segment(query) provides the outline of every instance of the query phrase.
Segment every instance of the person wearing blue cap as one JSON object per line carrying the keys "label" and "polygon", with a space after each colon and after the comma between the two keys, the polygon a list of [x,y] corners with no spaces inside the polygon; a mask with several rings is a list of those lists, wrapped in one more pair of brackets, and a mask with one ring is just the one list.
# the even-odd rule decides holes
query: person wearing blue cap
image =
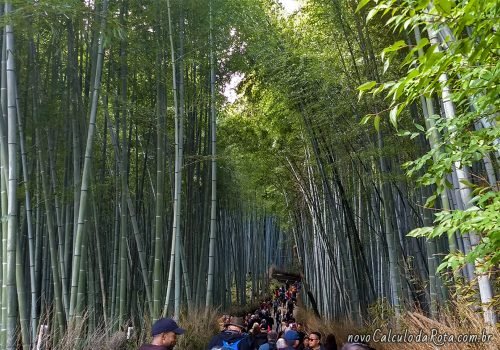
{"label": "person wearing blue cap", "polygon": [[285,349],[290,350],[297,349],[300,345],[300,335],[297,331],[293,330],[289,330],[284,333],[283,338],[285,340],[288,347]]}
{"label": "person wearing blue cap", "polygon": [[176,344],[177,336],[178,335],[184,334],[185,330],[179,327],[177,323],[173,319],[169,318],[161,318],[153,324],[151,333],[153,338],[151,344],[143,344],[139,350],[172,350]]}

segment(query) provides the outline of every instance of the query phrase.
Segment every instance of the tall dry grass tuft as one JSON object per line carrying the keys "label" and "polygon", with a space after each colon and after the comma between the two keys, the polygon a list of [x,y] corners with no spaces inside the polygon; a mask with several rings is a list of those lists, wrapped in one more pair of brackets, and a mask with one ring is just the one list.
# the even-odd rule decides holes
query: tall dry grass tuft
{"label": "tall dry grass tuft", "polygon": [[88,324],[89,314],[87,313],[73,324],[62,334],[49,323],[50,318],[50,312],[42,318],[43,322],[41,322],[40,327],[45,329],[39,329],[37,341],[41,349],[62,350],[74,349],[89,350],[108,350],[121,349],[125,350],[132,349],[136,347],[130,347],[131,343],[127,341],[127,337],[125,332],[112,332],[112,326],[105,327],[101,325],[92,330],[88,329]]}
{"label": "tall dry grass tuft", "polygon": [[[406,312],[398,319],[387,303],[382,302],[373,306],[363,326],[356,325],[350,321],[338,321],[334,322],[317,318],[314,313],[301,307],[297,308],[296,317],[297,321],[303,323],[307,332],[318,331],[325,337],[330,333],[335,334],[339,347],[348,340],[349,335],[370,336],[370,345],[377,350],[388,350],[405,349],[428,350],[434,349],[445,350],[499,350],[500,334],[498,328],[486,327],[482,318],[467,306],[462,304],[454,304],[436,320],[431,319],[420,312]],[[125,332],[115,332],[113,325],[103,326],[89,331],[87,324],[88,314],[80,322],[69,329],[63,335],[57,334],[57,330],[51,329],[44,337],[45,349],[58,350],[76,349],[87,350],[127,350],[138,349],[140,345],[151,341],[151,320],[146,318],[141,319],[141,325],[134,325],[133,337],[128,340]],[[219,309],[211,309],[207,314],[202,310],[182,313],[179,325],[186,329],[186,333],[178,338],[177,350],[204,350],[213,335],[220,331],[222,322]],[[394,334],[407,335],[406,342],[383,342],[381,337],[390,333]],[[469,341],[452,343],[442,338],[446,335],[448,339],[452,334],[456,341],[459,336],[467,335],[479,336],[476,342]],[[418,334],[427,335],[429,339],[419,342],[414,341],[408,342],[410,334],[415,338]],[[483,341],[486,334],[491,336],[488,342]],[[429,337],[435,332],[434,342]],[[439,342],[440,336],[443,342]]]}
{"label": "tall dry grass tuft", "polygon": [[[186,333],[177,337],[177,341],[176,350],[204,350],[212,336],[219,331],[219,314],[217,309],[209,309],[207,313],[204,309],[187,312],[182,312],[178,323],[180,327],[186,329]],[[127,342],[127,347],[117,347],[112,349],[138,349],[142,344],[151,342],[151,333],[152,319],[145,317],[141,326],[134,328],[133,338]]]}
{"label": "tall dry grass tuft", "polygon": [[[59,350],[136,350],[144,343],[151,343],[151,327],[152,323],[151,319],[145,317],[141,320],[140,325],[133,324],[134,328],[131,338],[127,340],[127,332],[123,331],[114,331],[118,328],[116,324],[109,324],[106,328],[103,324],[89,331],[88,324],[89,316],[87,312],[81,320],[68,328],[64,334],[59,334],[57,329],[49,327],[47,332],[40,339],[42,349]],[[188,313],[181,313],[181,320],[178,322],[181,327],[186,329],[186,333],[178,337],[176,350],[204,350],[212,336],[220,331],[219,316],[219,311],[216,309],[210,309],[206,314],[204,309],[203,309]],[[48,313],[41,325],[49,325],[47,321],[52,319]]]}
{"label": "tall dry grass tuft", "polygon": [[[435,349],[437,345],[444,344],[438,348],[445,350],[478,349],[498,350],[500,346],[500,333],[498,328],[487,325],[481,316],[465,305],[461,304],[454,304],[454,307],[447,312],[440,315],[439,320],[434,320],[426,316],[419,312],[408,312],[401,318],[401,329],[407,328],[409,334],[417,334],[421,333],[430,335],[435,334],[434,341],[416,344],[411,348],[418,349]],[[387,344],[383,349],[398,349],[397,344]],[[453,343],[449,340],[453,335]]]}
{"label": "tall dry grass tuft", "polygon": [[[371,316],[365,321],[365,325],[361,327],[354,325],[351,321],[341,322],[335,322],[319,319],[313,313],[302,308],[297,309],[296,320],[304,324],[307,332],[318,331],[325,337],[329,333],[335,334],[339,347],[348,340],[349,335],[358,335],[357,341],[369,340],[370,346],[377,350],[396,350],[404,349],[427,350],[498,350],[500,346],[500,333],[498,327],[490,327],[484,323],[482,317],[465,305],[454,304],[452,308],[440,315],[439,320],[434,320],[417,311],[404,313],[400,318],[396,318],[393,313],[384,305],[377,305],[371,309]],[[384,317],[380,317],[380,312],[386,313]],[[390,342],[388,336],[395,336]]]}
{"label": "tall dry grass tuft", "polygon": [[174,348],[177,350],[205,350],[212,336],[220,331],[219,321],[220,316],[217,309],[210,309],[206,314],[204,308],[193,312],[180,314],[182,315],[179,322],[180,326],[186,329],[186,333],[178,338],[177,346]]}

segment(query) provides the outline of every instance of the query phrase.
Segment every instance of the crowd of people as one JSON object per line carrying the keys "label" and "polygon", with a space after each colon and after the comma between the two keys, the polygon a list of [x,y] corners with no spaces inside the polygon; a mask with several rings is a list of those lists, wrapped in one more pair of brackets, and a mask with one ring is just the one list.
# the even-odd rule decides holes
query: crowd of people
{"label": "crowd of people", "polygon": [[[300,283],[296,282],[292,285],[286,284],[276,289],[272,300],[268,300],[261,303],[259,308],[252,314],[248,314],[244,317],[232,317],[226,314],[222,320],[223,329],[211,339],[206,349],[211,350],[273,350],[277,349],[296,350],[337,350],[337,342],[334,334],[327,334],[323,341],[321,332],[317,330],[306,332],[303,325],[295,320],[294,311],[297,300],[297,294],[300,290]],[[152,343],[143,345],[139,350],[172,350],[176,343],[176,336],[184,333],[184,329],[180,328],[172,319],[160,319],[152,326],[152,333],[153,339]],[[374,350],[365,343],[345,343],[340,350]]]}
{"label": "crowd of people", "polygon": [[261,324],[258,328],[254,326],[248,331],[243,318],[233,317],[227,321],[224,330],[214,337],[208,345],[207,350],[231,349],[236,350],[263,350],[286,349],[313,350],[337,350],[336,340],[333,334],[329,334],[326,338],[325,344],[321,344],[321,332],[311,332],[307,334],[300,323],[291,323],[289,326],[278,332],[265,327],[265,324]]}

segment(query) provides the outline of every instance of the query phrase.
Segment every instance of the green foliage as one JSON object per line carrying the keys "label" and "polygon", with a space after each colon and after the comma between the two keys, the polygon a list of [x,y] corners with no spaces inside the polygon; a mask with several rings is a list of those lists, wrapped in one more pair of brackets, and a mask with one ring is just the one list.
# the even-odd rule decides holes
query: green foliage
{"label": "green foliage", "polygon": [[[247,99],[252,99],[252,104],[242,101],[232,106],[227,106],[222,120],[219,125],[219,132],[224,136],[219,139],[223,166],[230,166],[241,190],[241,195],[246,202],[257,202],[263,209],[285,216],[285,204],[281,194],[288,184],[285,180],[289,175],[282,165],[287,152],[297,141],[296,136],[296,124],[293,113],[289,111],[282,96],[276,91],[265,89],[257,83],[252,88],[253,92],[248,94]],[[230,159],[230,164],[226,161]]]}
{"label": "green foliage", "polygon": [[379,299],[376,303],[372,304],[368,309],[368,315],[367,320],[369,320],[366,326],[366,333],[372,333],[375,329],[379,329],[382,327],[390,327],[390,320],[394,318],[395,314],[395,310],[387,299],[383,298],[384,299]]}
{"label": "green foliage", "polygon": [[[307,168],[313,169],[314,181],[322,182],[317,166],[321,163],[327,175],[331,175],[333,165],[339,168],[343,183],[350,183],[353,177],[349,170],[357,160],[368,163],[381,152],[387,155],[407,160],[406,153],[414,151],[405,140],[385,136],[385,146],[379,150],[372,142],[373,132],[369,127],[358,127],[358,118],[366,112],[366,103],[356,103],[356,86],[361,74],[370,74],[371,68],[358,61],[364,55],[359,47],[351,45],[353,56],[349,56],[348,41],[353,44],[357,39],[355,33],[341,30],[346,24],[338,21],[349,21],[349,25],[353,25],[355,15],[346,3],[335,4],[329,1],[317,0],[302,9],[300,14],[285,18],[279,16],[270,1],[257,2],[246,10],[245,14],[251,11],[252,21],[248,22],[246,16],[238,17],[236,39],[244,48],[243,52],[234,52],[224,69],[245,73],[244,81],[239,85],[239,93],[243,96],[232,105],[228,105],[219,125],[221,157],[225,165],[240,183],[246,198],[257,198],[264,202],[266,209],[276,209],[288,221],[290,212],[284,210],[289,200],[288,210],[303,205],[294,201],[303,198],[300,181],[308,180]],[[377,48],[388,43],[386,29],[377,25],[373,30],[372,44]],[[319,150],[317,156],[312,149],[312,133],[317,139]],[[381,175],[385,178],[398,177],[393,172]],[[291,169],[292,164],[297,172],[295,176]],[[335,153],[334,161],[328,157]],[[380,104],[379,99],[372,104]],[[347,186],[347,191],[355,191]],[[224,186],[226,192],[231,190]]]}
{"label": "green foliage", "polygon": [[413,237],[427,237],[430,239],[446,234],[450,236],[458,231],[465,232],[474,232],[481,235],[480,243],[474,247],[469,253],[465,255],[461,253],[452,254],[439,266],[438,271],[448,268],[455,270],[467,263],[474,263],[478,261],[476,267],[479,273],[486,273],[492,270],[498,266],[500,262],[500,226],[499,214],[500,212],[500,193],[497,191],[492,191],[491,188],[475,186],[474,197],[472,200],[472,206],[466,210],[442,211],[436,214],[435,223],[435,227],[429,227],[417,228],[408,234]]}
{"label": "green foliage", "polygon": [[[500,37],[498,33],[498,1],[451,1],[407,0],[403,1],[389,0],[361,1],[358,7],[359,11],[371,4],[367,19],[379,16],[385,19],[390,27],[396,32],[411,31],[418,27],[425,33],[436,32],[441,36],[440,45],[423,37],[414,44],[400,40],[382,51],[381,58],[388,66],[399,57],[404,57],[401,66],[407,70],[404,76],[397,79],[378,83],[372,81],[358,87],[359,93],[369,92],[374,95],[384,92],[390,102],[389,117],[392,124],[396,126],[404,109],[420,101],[421,97],[432,98],[449,88],[456,111],[455,116],[429,116],[430,126],[426,132],[420,125],[417,132],[403,131],[399,135],[414,137],[421,133],[429,138],[437,131],[441,137],[436,146],[426,154],[416,160],[405,163],[408,176],[419,175],[419,184],[436,186],[436,193],[427,199],[426,206],[432,207],[439,194],[452,186],[445,178],[457,168],[471,167],[486,157],[499,154],[500,149],[497,141],[500,137],[500,130],[496,125],[499,106],[500,61],[499,57]],[[496,184],[489,184],[476,174],[476,184],[468,183],[463,184],[473,190],[474,197],[466,206],[466,210],[439,211],[435,216],[434,226],[414,229],[409,236],[434,238],[446,234],[473,232],[480,236],[480,243],[466,254],[458,253],[449,255],[438,269],[451,268],[456,271],[467,263],[475,263],[480,273],[490,271],[498,266],[500,241],[500,195]],[[494,126],[478,130],[473,126],[481,120]],[[365,123],[374,115],[363,118]],[[379,121],[375,120],[377,129]]]}

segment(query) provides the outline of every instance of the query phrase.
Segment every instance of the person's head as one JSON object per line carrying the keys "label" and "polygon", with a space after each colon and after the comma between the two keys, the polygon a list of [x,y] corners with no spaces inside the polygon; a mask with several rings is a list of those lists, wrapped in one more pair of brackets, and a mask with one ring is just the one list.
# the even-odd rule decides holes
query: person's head
{"label": "person's head", "polygon": [[337,346],[336,339],[334,335],[335,334],[329,333],[331,334],[328,334],[325,340],[325,349],[328,350],[337,350]]}
{"label": "person's head", "polygon": [[344,344],[341,350],[375,350],[372,348],[368,345],[364,343],[348,343]]}
{"label": "person's head", "polygon": [[184,329],[180,328],[174,320],[169,318],[161,318],[154,323],[152,327],[152,333],[153,338],[152,345],[159,345],[169,347],[173,347],[176,343],[177,335],[182,335],[185,331]]}
{"label": "person's head", "polygon": [[283,338],[279,338],[276,343],[276,348],[279,349],[286,349],[288,347],[286,342]]}
{"label": "person's head", "polygon": [[303,331],[303,327],[302,323],[297,323],[297,331]]}
{"label": "person's head", "polygon": [[276,343],[278,339],[278,335],[276,331],[271,331],[267,334],[267,339],[269,344],[270,343],[275,344]]}
{"label": "person's head", "polygon": [[297,348],[299,345],[300,340],[300,336],[298,332],[293,330],[286,331],[283,337],[285,340],[288,346],[290,346],[294,348]]}
{"label": "person's head", "polygon": [[321,342],[321,334],[318,332],[311,332],[309,335],[309,347],[314,349],[319,347]]}
{"label": "person's head", "polygon": [[226,328],[229,332],[230,331],[241,333],[245,328],[245,326],[242,318],[238,317],[230,317],[229,321],[226,325]]}
{"label": "person's head", "polygon": [[291,329],[293,330],[297,330],[297,324],[296,323],[292,323],[290,326]]}
{"label": "person's head", "polygon": [[304,347],[309,347],[309,340],[308,335],[306,335],[303,340],[303,343]]}

